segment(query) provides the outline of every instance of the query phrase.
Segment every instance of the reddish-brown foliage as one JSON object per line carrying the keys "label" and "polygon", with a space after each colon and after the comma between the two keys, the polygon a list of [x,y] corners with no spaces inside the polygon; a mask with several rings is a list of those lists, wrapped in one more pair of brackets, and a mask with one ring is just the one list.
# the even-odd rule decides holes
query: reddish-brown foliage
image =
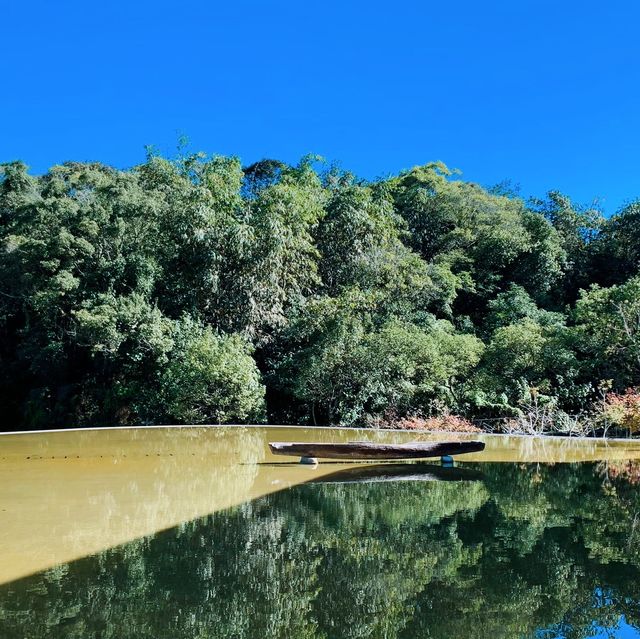
{"label": "reddish-brown foliage", "polygon": [[629,388],[624,394],[608,393],[603,401],[597,418],[599,422],[603,423],[607,426],[626,430],[631,434],[635,434],[640,432],[640,389],[635,389]]}
{"label": "reddish-brown foliage", "polygon": [[453,415],[447,415],[424,418],[416,415],[399,418],[381,420],[376,426],[380,428],[399,429],[427,431],[437,432],[437,431],[460,432],[481,432],[481,429],[477,427],[467,419]]}

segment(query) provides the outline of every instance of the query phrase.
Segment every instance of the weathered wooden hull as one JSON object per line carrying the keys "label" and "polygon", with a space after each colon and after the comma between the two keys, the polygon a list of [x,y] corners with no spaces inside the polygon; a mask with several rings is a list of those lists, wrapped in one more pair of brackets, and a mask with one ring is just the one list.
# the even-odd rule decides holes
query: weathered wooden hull
{"label": "weathered wooden hull", "polygon": [[414,442],[403,444],[384,444],[365,442],[331,443],[297,442],[269,442],[270,451],[276,455],[284,455],[311,458],[384,460],[393,459],[408,459],[431,458],[483,451],[485,444],[481,441],[457,441],[455,442]]}

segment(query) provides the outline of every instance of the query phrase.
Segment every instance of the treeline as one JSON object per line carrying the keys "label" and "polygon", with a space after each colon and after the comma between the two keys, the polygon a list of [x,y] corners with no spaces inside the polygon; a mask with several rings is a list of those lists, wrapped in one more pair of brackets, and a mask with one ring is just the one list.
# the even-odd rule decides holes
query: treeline
{"label": "treeline", "polygon": [[67,163],[35,177],[18,161],[0,167],[0,400],[6,429],[141,423],[301,422],[360,425],[407,415],[433,415],[448,412],[483,418],[519,415],[533,403],[568,413],[584,412],[608,391],[622,391],[640,383],[640,201],[629,204],[610,220],[554,191],[541,200],[524,201],[504,185],[489,190],[459,179],[439,162],[371,182],[305,157],[296,167],[268,159],[244,168],[236,158],[191,156],[171,160],[150,154],[146,162],[126,172],[99,164]]}

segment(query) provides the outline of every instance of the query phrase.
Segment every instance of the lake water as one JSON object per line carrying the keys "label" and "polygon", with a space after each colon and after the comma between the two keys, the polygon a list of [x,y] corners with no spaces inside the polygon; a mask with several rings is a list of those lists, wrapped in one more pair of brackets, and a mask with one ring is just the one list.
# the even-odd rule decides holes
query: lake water
{"label": "lake water", "polygon": [[427,462],[387,465],[328,463],[310,467],[268,453],[267,441],[411,441],[434,436],[392,432],[258,427],[254,428],[159,428],[0,435],[0,638],[98,638],[111,639],[272,638],[535,638],[640,637],[640,473],[640,442],[485,437],[485,452],[461,457],[454,469]]}

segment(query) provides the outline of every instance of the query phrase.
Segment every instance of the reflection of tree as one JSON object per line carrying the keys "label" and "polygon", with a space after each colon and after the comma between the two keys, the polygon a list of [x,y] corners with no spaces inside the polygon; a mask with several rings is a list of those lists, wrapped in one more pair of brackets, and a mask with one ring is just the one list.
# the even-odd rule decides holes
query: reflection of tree
{"label": "reflection of tree", "polygon": [[632,533],[640,505],[637,489],[615,477],[604,481],[593,465],[520,466],[505,464],[483,465],[484,482],[400,482],[302,485],[64,566],[0,587],[0,636],[125,639],[129,637],[179,638],[291,637],[333,639],[440,637],[532,637],[540,627],[569,638],[590,636],[593,623],[613,628],[623,614],[629,623],[640,625],[640,539]]}
{"label": "reflection of tree", "polygon": [[620,478],[627,482],[635,485],[640,484],[640,460],[622,460],[624,461],[601,462],[598,466],[598,470],[604,477],[613,479]]}

